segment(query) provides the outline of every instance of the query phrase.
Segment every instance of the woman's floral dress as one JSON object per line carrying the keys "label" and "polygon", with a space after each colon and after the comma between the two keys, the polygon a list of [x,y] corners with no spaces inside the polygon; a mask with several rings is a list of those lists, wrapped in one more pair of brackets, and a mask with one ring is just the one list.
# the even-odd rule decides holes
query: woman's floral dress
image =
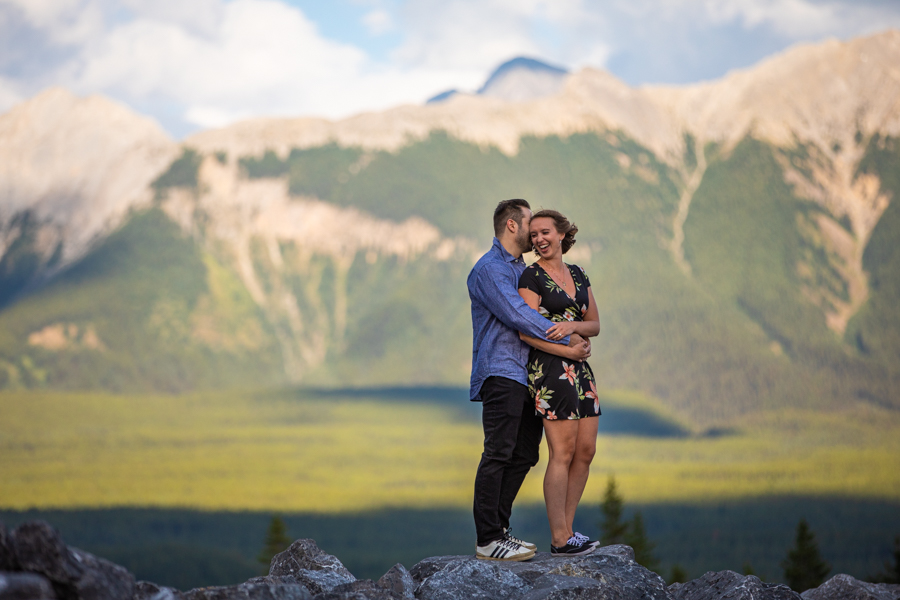
{"label": "woman's floral dress", "polygon": [[[549,420],[595,417],[601,414],[598,396],[593,374],[587,362],[570,361],[531,347],[528,364],[529,391],[534,400],[537,413]],[[520,278],[518,287],[528,289],[540,296],[539,312],[553,322],[570,321],[582,321],[588,309],[590,281],[580,266],[567,265],[576,287],[574,298],[569,296],[550,276],[542,267],[534,263],[526,269]]]}

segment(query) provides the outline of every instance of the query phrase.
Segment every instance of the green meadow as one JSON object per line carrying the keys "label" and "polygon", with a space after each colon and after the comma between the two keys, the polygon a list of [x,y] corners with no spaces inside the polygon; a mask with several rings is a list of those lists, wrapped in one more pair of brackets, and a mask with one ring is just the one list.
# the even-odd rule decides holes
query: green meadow
{"label": "green meadow", "polygon": [[[477,405],[467,402],[465,390],[449,388],[394,390],[212,392],[170,396],[20,391],[0,394],[0,508],[21,510],[33,508],[144,507],[327,513],[343,513],[395,508],[468,508],[482,436]],[[900,500],[900,443],[897,414],[876,407],[824,413],[792,409],[747,416],[729,427],[698,431],[681,422],[654,401],[635,392],[607,391],[604,395],[597,454],[585,498],[600,498],[608,473],[614,473],[627,500],[640,503],[712,502],[785,495]],[[541,476],[547,452],[519,495],[523,503],[541,504]]]}

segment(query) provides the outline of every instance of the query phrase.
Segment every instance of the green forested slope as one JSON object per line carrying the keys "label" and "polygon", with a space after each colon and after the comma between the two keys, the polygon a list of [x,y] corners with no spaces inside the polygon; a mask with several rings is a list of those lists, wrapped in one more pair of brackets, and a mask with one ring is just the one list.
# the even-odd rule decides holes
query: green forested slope
{"label": "green forested slope", "polygon": [[[76,264],[50,282],[0,313],[0,381],[4,387],[44,387],[85,389],[182,391],[191,388],[239,384],[250,385],[259,378],[278,376],[280,363],[264,319],[234,275],[206,254],[158,209],[136,215]],[[40,341],[31,336],[36,332],[45,334]]]}
{"label": "green forested slope", "polygon": [[[706,147],[708,166],[684,224],[684,256],[692,272],[681,272],[669,251],[683,175],[656,161],[651,153],[620,134],[523,139],[518,155],[509,156],[438,134],[393,153],[329,146],[292,151],[285,159],[272,154],[238,157],[243,178],[286,177],[290,191],[400,222],[416,215],[437,226],[444,235],[471,238],[486,251],[490,242],[490,215],[498,199],[525,196],[535,208],[557,208],[581,227],[573,255],[588,271],[600,311],[601,327],[591,363],[604,387],[640,389],[699,423],[725,422],[745,413],[788,406],[837,407],[859,402],[897,409],[900,320],[895,307],[900,296],[899,208],[892,202],[874,232],[864,258],[870,277],[870,297],[842,336],[827,328],[823,311],[804,296],[797,261],[810,265],[813,279],[839,297],[847,292],[824,252],[800,230],[821,209],[793,195],[772,147],[748,138],[728,153]],[[137,216],[83,260],[47,285],[0,312],[1,384],[7,386],[174,390],[212,386],[277,385],[285,381],[278,341],[266,314],[251,301],[227,256],[209,254],[221,241],[186,238],[160,211]],[[473,257],[400,259],[357,255],[347,275],[347,322],[344,336],[330,344],[324,362],[303,375],[303,384],[326,386],[441,383],[467,385],[471,345],[469,305],[464,283]],[[315,256],[285,282],[315,321],[332,319],[328,284],[336,276],[329,259]],[[52,351],[26,342],[30,334],[51,324],[93,324],[105,351],[70,345]],[[879,173],[886,189],[900,194],[900,153],[893,140],[875,139],[860,169]],[[261,247],[252,257],[264,275],[266,252]],[[309,295],[311,272],[316,278],[318,296]]]}

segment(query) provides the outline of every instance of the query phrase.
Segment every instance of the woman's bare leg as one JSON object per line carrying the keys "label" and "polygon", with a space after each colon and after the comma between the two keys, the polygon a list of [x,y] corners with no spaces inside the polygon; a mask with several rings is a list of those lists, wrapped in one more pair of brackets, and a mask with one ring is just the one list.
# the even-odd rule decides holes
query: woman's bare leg
{"label": "woman's bare leg", "polygon": [[571,535],[566,519],[567,495],[569,487],[569,471],[576,449],[576,443],[579,429],[578,420],[544,420],[544,428],[548,442],[549,456],[548,464],[543,483],[543,488],[551,534],[551,542],[553,546],[564,546]]}
{"label": "woman's bare leg", "polygon": [[595,417],[586,417],[577,421],[578,427],[575,445],[575,451],[570,464],[568,475],[565,510],[566,527],[569,536],[574,535],[573,522],[576,510],[582,496],[589,474],[590,466],[595,454],[599,419]]}

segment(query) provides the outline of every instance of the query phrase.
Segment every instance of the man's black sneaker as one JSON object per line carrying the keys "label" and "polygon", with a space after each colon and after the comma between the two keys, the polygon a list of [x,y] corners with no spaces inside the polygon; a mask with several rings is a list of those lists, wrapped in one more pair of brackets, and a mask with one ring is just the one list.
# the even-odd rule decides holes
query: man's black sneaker
{"label": "man's black sneaker", "polygon": [[595,546],[591,546],[583,543],[573,535],[568,540],[566,545],[561,547],[551,546],[550,554],[553,556],[577,556],[589,554],[595,550]]}
{"label": "man's black sneaker", "polygon": [[595,548],[599,546],[599,541],[594,540],[590,540],[587,536],[576,531],[573,536],[584,544],[595,547]]}

